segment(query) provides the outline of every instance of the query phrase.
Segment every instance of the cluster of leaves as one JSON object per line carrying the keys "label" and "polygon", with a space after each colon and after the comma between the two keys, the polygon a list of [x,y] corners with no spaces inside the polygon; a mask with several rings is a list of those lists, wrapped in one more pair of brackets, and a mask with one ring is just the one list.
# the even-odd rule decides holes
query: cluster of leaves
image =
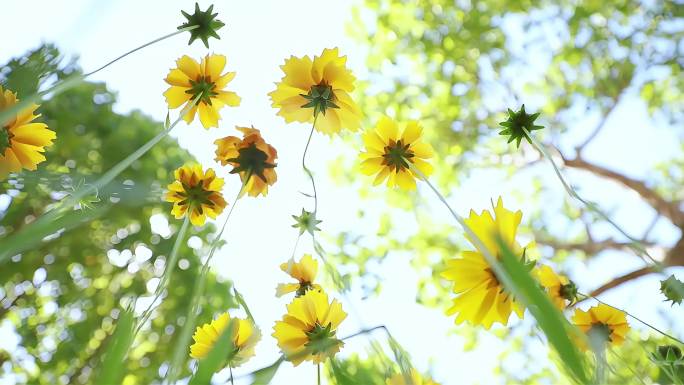
{"label": "cluster of leaves", "polygon": [[[125,306],[137,297],[152,294],[146,285],[163,271],[165,258],[171,250],[177,226],[154,228],[152,222],[166,223],[168,208],[160,200],[162,189],[172,177],[171,171],[192,158],[173,139],[167,138],[95,196],[88,198],[90,209],[82,205],[56,227],[70,227],[73,231],[59,231],[38,242],[28,251],[12,258],[0,273],[0,322],[9,321],[21,338],[21,348],[6,353],[14,375],[29,382],[41,384],[89,382],[106,346],[112,343],[110,335]],[[163,125],[137,111],[126,114],[117,114],[111,110],[116,96],[102,84],[85,82],[45,102],[40,111],[49,127],[56,131],[59,139],[47,154],[51,160],[40,172],[28,173],[0,185],[0,196],[11,201],[9,206],[1,212],[0,243],[3,235],[17,230],[34,219],[80,184],[88,183],[110,168],[125,154],[157,134]],[[189,291],[193,288],[183,285],[172,285],[148,329],[144,329],[135,342],[126,362],[128,381],[150,383],[164,375],[156,370],[169,360],[177,329],[182,325],[189,306]],[[61,79],[79,69],[73,63],[64,66],[56,48],[46,45],[10,62],[3,68],[1,82],[22,95],[29,95],[37,89],[40,79]],[[180,250],[180,263],[173,276],[182,282],[194,282],[201,266],[198,256],[207,245],[214,226],[189,231],[195,249],[184,243]],[[225,309],[236,306],[230,291],[231,285],[210,275],[207,282],[206,299],[213,309]],[[212,317],[206,309],[197,319],[206,320]]]}

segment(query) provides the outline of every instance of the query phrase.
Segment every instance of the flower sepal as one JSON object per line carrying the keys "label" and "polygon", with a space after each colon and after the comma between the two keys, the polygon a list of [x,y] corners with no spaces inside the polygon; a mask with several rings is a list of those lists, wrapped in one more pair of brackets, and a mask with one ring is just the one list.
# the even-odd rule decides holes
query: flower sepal
{"label": "flower sepal", "polygon": [[531,144],[531,140],[528,134],[535,130],[538,130],[544,128],[543,126],[534,124],[534,122],[541,113],[528,114],[525,110],[524,103],[518,112],[508,109],[508,119],[505,121],[498,124],[505,128],[499,132],[499,135],[509,136],[508,144],[509,143],[515,140],[517,147],[519,147],[522,139],[525,138]]}
{"label": "flower sepal", "polygon": [[191,35],[188,44],[191,45],[196,39],[200,39],[204,44],[206,48],[209,48],[208,40],[211,36],[219,40],[220,38],[216,31],[226,25],[221,21],[216,19],[217,13],[213,13],[213,4],[208,7],[205,11],[200,11],[198,3],[195,3],[195,9],[193,15],[181,10],[182,15],[188,20],[176,28],[179,30],[191,27],[195,27],[189,30]]}

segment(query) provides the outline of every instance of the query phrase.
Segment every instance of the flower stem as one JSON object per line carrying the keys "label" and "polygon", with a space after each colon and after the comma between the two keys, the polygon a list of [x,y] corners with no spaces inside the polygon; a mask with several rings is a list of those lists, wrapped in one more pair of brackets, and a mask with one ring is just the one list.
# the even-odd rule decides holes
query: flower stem
{"label": "flower stem", "polygon": [[596,364],[595,383],[598,385],[603,385],[607,383],[607,374],[606,370],[607,362],[605,352],[605,350],[597,350],[593,352],[596,359]]}
{"label": "flower stem", "polygon": [[622,312],[631,318],[666,337],[667,337],[680,344],[684,345],[684,341],[681,340],[665,332],[646,322],[634,315],[624,310],[604,302],[596,297],[577,292],[579,293],[577,294],[586,298],[591,298],[595,300],[599,303],[603,304],[621,312]]}
{"label": "flower stem", "polygon": [[310,178],[313,190],[314,206],[314,217],[317,212],[317,207],[318,203],[316,186],[312,172],[307,168],[306,163],[306,157],[311,140],[314,132],[317,116],[316,116],[312,125],[305,147],[302,157],[302,167],[309,177]]}
{"label": "flower stem", "polygon": [[167,260],[164,272],[160,278],[160,281],[155,291],[155,295],[149,306],[142,314],[139,322],[134,331],[134,337],[138,334],[140,330],[151,315],[154,305],[161,296],[166,287],[176,265],[180,248],[190,223],[189,219],[189,215],[186,215],[184,220],[178,233],[170,254]]}
{"label": "flower stem", "polygon": [[104,69],[127,56],[153,44],[187,31],[197,28],[197,26],[191,26],[173,32],[139,46],[125,53],[96,69],[85,74],[78,74],[71,76],[60,82],[53,85],[45,90],[33,94],[27,97],[23,97],[14,105],[0,112],[0,122],[5,122],[22,110],[33,104],[41,101],[45,95],[50,94],[55,96],[81,83],[88,77]]}
{"label": "flower stem", "polygon": [[320,385],[321,385],[321,376],[320,363],[318,363],[317,366],[317,384]]}
{"label": "flower stem", "polygon": [[201,300],[204,294],[204,290],[206,282],[206,276],[208,272],[210,263],[217,249],[232,213],[247,183],[251,177],[251,171],[243,182],[228,212],[221,228],[211,245],[208,257],[203,265],[199,275],[195,281],[192,298],[189,304],[189,310],[174,349],[168,373],[167,378],[169,384],[174,384],[176,379],[179,374],[179,368],[185,355],[195,321],[201,306]]}
{"label": "flower stem", "polygon": [[234,385],[234,378],[232,368],[233,367],[229,365],[229,367],[230,381],[231,385]]}
{"label": "flower stem", "polygon": [[579,195],[573,187],[569,184],[556,163],[550,155],[544,145],[538,141],[535,137],[531,135],[527,129],[523,127],[526,135],[533,147],[539,151],[551,164],[555,173],[568,195],[580,202],[591,211],[595,213],[615,228],[621,234],[631,242],[629,246],[639,256],[643,259],[648,259],[654,264],[657,271],[662,271],[662,267],[661,263],[657,261],[650,255],[641,241],[631,236],[625,231],[594,203],[586,200]]}

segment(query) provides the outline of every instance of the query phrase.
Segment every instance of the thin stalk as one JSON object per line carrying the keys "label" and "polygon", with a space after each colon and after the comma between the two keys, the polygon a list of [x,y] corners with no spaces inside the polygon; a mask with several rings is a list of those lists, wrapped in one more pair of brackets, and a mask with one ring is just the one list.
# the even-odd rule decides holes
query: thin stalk
{"label": "thin stalk", "polygon": [[196,280],[190,305],[190,310],[186,318],[172,355],[172,359],[169,368],[167,379],[169,384],[174,384],[178,374],[178,369],[185,355],[197,314],[200,308],[205,286],[206,276],[208,272],[210,263],[217,249],[232,213],[238,202],[247,183],[251,177],[251,172],[242,184],[228,212],[221,229],[212,243],[207,259],[203,265],[199,276]]}
{"label": "thin stalk", "polygon": [[308,137],[302,157],[302,167],[309,177],[310,178],[313,190],[314,204],[314,217],[317,212],[317,204],[318,204],[316,187],[313,175],[311,171],[307,168],[306,163],[306,157],[311,140],[314,132],[317,116],[316,116],[312,125],[310,133]]}
{"label": "thin stalk", "polygon": [[153,300],[145,311],[143,312],[140,320],[134,331],[134,339],[151,315],[155,303],[161,296],[166,287],[176,265],[178,258],[178,253],[190,223],[189,218],[189,212],[186,216],[178,233],[170,254],[167,261],[166,266],[155,291],[155,295]]}
{"label": "thin stalk", "polygon": [[64,80],[53,85],[47,89],[22,98],[14,105],[0,112],[0,122],[5,122],[18,113],[32,104],[40,102],[46,94],[57,95],[81,83],[88,77],[104,69],[131,54],[156,43],[184,32],[197,28],[197,26],[186,27],[146,43],[131,50],[105,64],[93,71],[83,74],[79,74],[71,76]]}
{"label": "thin stalk", "polygon": [[178,118],[170,125],[121,161],[110,169],[93,183],[85,184],[80,188],[75,191],[66,198],[59,202],[49,211],[30,224],[24,227],[15,234],[3,240],[0,250],[0,264],[3,263],[12,256],[17,254],[33,246],[21,241],[22,234],[28,231],[33,227],[54,221],[66,210],[77,204],[81,198],[101,189],[110,182],[164,138],[168,135],[190,110],[198,99],[196,98],[192,102],[187,104],[180,113]]}
{"label": "thin stalk", "polygon": [[644,256],[654,264],[657,270],[662,270],[661,263],[657,261],[650,255],[641,241],[631,236],[625,231],[605,213],[593,203],[588,201],[581,197],[571,185],[567,181],[560,169],[546,149],[544,145],[537,140],[527,129],[523,128],[527,137],[532,145],[536,149],[550,162],[557,177],[562,184],[568,195],[580,202],[591,211],[595,213],[611,225],[621,234],[631,242],[630,246],[642,259]]}
{"label": "thin stalk", "polygon": [[614,349],[610,349],[610,352],[621,361],[624,365],[631,372],[633,376],[637,378],[642,385],[647,385],[645,381],[640,374],[638,374],[622,356],[617,353]]}
{"label": "thin stalk", "polygon": [[233,367],[229,365],[229,367],[230,381],[231,385],[234,385],[234,378],[232,368]]}
{"label": "thin stalk", "polygon": [[321,376],[320,363],[318,363],[317,366],[317,384],[320,385],[321,385]]}
{"label": "thin stalk", "polygon": [[607,374],[606,369],[607,363],[605,354],[605,350],[598,350],[594,352],[596,360],[596,364],[595,383],[598,385],[603,385],[607,383]]}
{"label": "thin stalk", "polygon": [[587,298],[591,298],[595,300],[600,303],[610,307],[623,313],[651,329],[659,333],[664,336],[669,338],[678,343],[684,345],[683,341],[665,332],[646,322],[632,314],[622,309],[616,307],[605,302],[604,302],[596,297],[591,296],[581,293],[577,294]]}

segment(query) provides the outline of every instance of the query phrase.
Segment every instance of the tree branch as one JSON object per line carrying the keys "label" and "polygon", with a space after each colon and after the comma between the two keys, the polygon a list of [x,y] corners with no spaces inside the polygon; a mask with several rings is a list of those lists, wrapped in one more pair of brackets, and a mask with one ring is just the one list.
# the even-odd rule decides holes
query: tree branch
{"label": "tree branch", "polygon": [[655,191],[647,186],[644,182],[629,177],[625,175],[598,165],[589,162],[578,156],[574,159],[568,159],[561,154],[564,164],[569,167],[585,170],[616,182],[636,192],[658,213],[667,218],[677,227],[684,229],[684,215],[677,202],[671,202],[666,200]]}
{"label": "tree branch", "polygon": [[[600,241],[574,242],[562,242],[554,239],[546,238],[536,238],[537,243],[549,246],[556,250],[575,251],[581,251],[587,254],[592,255],[607,250],[620,250],[629,249],[631,244],[630,242],[619,242],[612,238],[608,238]],[[642,242],[646,246],[652,246],[653,242]]]}
{"label": "tree branch", "polygon": [[615,278],[607,283],[594,290],[590,294],[590,296],[597,296],[626,282],[636,279],[654,272],[654,271],[650,266],[646,266],[621,276]]}

